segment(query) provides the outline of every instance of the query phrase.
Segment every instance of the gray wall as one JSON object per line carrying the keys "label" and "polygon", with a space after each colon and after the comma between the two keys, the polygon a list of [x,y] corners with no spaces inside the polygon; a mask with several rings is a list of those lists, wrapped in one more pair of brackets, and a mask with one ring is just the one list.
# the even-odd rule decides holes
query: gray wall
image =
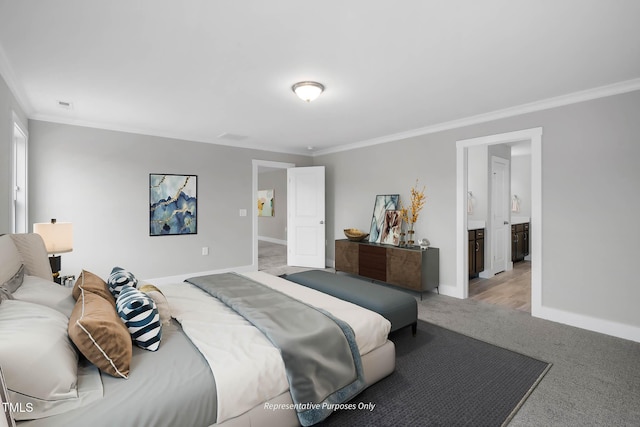
{"label": "gray wall", "polygon": [[511,197],[513,200],[513,194],[517,195],[520,202],[520,213],[511,212],[512,217],[513,216],[531,217],[531,155],[512,155],[511,160]]}
{"label": "gray wall", "polygon": [[[440,248],[440,279],[443,284],[456,287],[456,141],[471,138],[542,126],[542,241],[543,251],[542,306],[590,317],[640,327],[640,316],[637,305],[640,300],[640,288],[637,284],[635,267],[640,257],[640,233],[636,225],[640,199],[637,195],[640,171],[637,165],[640,158],[640,91],[624,94],[384,144],[315,157],[314,164],[327,166],[327,239],[343,238],[342,228],[350,227],[369,228],[375,194],[398,193],[407,200],[410,188],[418,177],[426,186],[427,203],[416,228],[418,238],[428,236],[433,246]],[[334,247],[329,243],[327,258],[334,259]]]}
{"label": "gray wall", "polygon": [[287,226],[287,173],[286,169],[279,169],[281,170],[263,172],[259,173],[258,180],[258,190],[274,189],[274,217],[258,217],[258,237],[264,240],[286,242],[287,238],[286,228]]}
{"label": "gray wall", "polygon": [[[289,162],[304,166],[310,165],[311,158],[208,144],[30,120],[30,222],[48,221],[51,217],[74,224],[74,251],[62,256],[62,274],[77,274],[83,267],[105,278],[113,266],[120,265],[142,278],[162,277],[252,265],[252,227],[251,215],[255,197],[252,193],[252,159]],[[148,182],[150,173],[198,174],[198,234],[185,236],[149,236]],[[239,216],[239,209],[247,209],[247,217]],[[209,247],[209,255],[202,256],[202,247]]]}
{"label": "gray wall", "polygon": [[0,234],[11,232],[12,193],[11,192],[13,167],[12,163],[13,153],[13,113],[14,111],[24,126],[27,126],[27,118],[22,109],[8,87],[4,79],[0,75]]}
{"label": "gray wall", "polygon": [[473,212],[467,216],[469,220],[487,221],[489,196],[488,191],[489,187],[488,180],[488,171],[487,167],[488,161],[488,146],[477,146],[468,148],[468,189],[472,194]]}

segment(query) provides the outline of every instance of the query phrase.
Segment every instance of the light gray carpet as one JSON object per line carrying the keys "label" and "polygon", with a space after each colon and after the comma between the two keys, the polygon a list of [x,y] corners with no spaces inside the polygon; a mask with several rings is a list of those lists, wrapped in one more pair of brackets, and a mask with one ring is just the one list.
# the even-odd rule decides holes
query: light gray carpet
{"label": "light gray carpet", "polygon": [[553,366],[516,415],[509,425],[515,426],[640,426],[640,343],[625,340],[541,319],[531,317],[528,313],[471,300],[463,300],[429,293],[419,305],[419,318],[490,343],[550,362]]}
{"label": "light gray carpet", "polygon": [[[528,313],[471,300],[465,300],[429,293],[418,304],[418,315],[420,319],[553,364],[549,371],[510,423],[509,427],[526,426],[640,426],[640,343],[620,339],[541,319],[531,317]],[[286,256],[278,261],[274,257],[266,272],[277,271],[276,275],[292,273],[300,270],[286,267]]]}

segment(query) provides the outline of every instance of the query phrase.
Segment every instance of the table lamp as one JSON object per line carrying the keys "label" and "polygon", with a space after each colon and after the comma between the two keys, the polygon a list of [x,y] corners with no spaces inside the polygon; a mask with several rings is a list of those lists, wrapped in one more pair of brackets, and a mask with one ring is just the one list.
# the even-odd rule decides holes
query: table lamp
{"label": "table lamp", "polygon": [[73,251],[73,230],[72,223],[68,222],[57,222],[55,218],[49,223],[34,223],[33,228],[34,233],[39,234],[43,239],[48,254],[50,254],[49,260],[53,274],[53,278],[56,283],[61,284],[60,272],[61,266],[61,258],[58,254],[69,252]]}

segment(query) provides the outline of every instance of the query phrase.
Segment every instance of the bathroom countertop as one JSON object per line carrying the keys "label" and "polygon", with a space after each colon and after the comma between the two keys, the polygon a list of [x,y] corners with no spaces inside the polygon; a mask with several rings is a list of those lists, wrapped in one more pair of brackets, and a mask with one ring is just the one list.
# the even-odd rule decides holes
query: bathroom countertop
{"label": "bathroom countertop", "polygon": [[485,221],[477,220],[468,220],[468,230],[471,230],[482,229],[486,227],[486,223]]}
{"label": "bathroom countertop", "polygon": [[530,217],[526,217],[512,216],[511,219],[511,224],[514,225],[526,223],[529,223],[530,221]]}

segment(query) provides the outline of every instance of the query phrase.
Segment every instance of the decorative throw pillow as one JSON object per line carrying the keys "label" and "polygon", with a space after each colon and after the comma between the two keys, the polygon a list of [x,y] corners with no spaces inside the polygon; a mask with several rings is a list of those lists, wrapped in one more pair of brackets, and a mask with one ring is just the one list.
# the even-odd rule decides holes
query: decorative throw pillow
{"label": "decorative throw pillow", "polygon": [[107,281],[109,289],[113,296],[117,299],[120,292],[123,286],[126,285],[136,288],[138,281],[135,277],[131,272],[127,271],[120,267],[114,267]]}
{"label": "decorative throw pillow", "polygon": [[23,264],[22,256],[13,241],[10,235],[0,235],[0,284],[6,283],[13,277],[14,277]]}
{"label": "decorative throw pillow", "polygon": [[132,343],[130,334],[111,304],[99,295],[89,292],[82,291],[74,308],[68,324],[68,335],[82,354],[102,371],[115,377],[128,378],[132,356]]}
{"label": "decorative throw pillow", "polygon": [[159,347],[162,334],[162,327],[156,305],[153,299],[144,293],[130,286],[126,285],[122,287],[116,302],[116,307],[118,314],[128,329],[135,344],[141,348],[152,351],[156,351]]}
{"label": "decorative throw pillow", "polygon": [[76,302],[80,296],[82,290],[84,290],[98,295],[110,302],[115,310],[115,301],[114,297],[111,293],[109,287],[105,281],[95,274],[85,270],[82,270],[73,288],[72,294]]}
{"label": "decorative throw pillow", "polygon": [[143,292],[153,299],[156,304],[160,318],[162,324],[166,324],[170,323],[171,319],[171,314],[169,304],[164,294],[156,286],[149,284],[144,284],[138,288],[142,292]]}
{"label": "decorative throw pillow", "polygon": [[0,284],[0,303],[4,300],[14,299],[12,294],[22,285],[24,278],[24,265],[21,265],[18,271],[9,280],[4,283]]}
{"label": "decorative throw pillow", "polygon": [[78,355],[67,335],[68,318],[57,311],[41,305],[24,301],[14,300],[4,302],[0,309],[0,358],[11,402],[32,410],[15,412],[14,416],[19,420],[39,418],[62,411],[69,406],[69,401],[77,399],[77,377]]}
{"label": "decorative throw pillow", "polygon": [[8,300],[12,300],[14,299],[12,295],[6,288],[2,287],[0,287],[0,303],[1,305],[2,301]]}
{"label": "decorative throw pillow", "polygon": [[21,265],[18,271],[7,281],[0,286],[5,289],[12,294],[22,285],[24,278],[24,265]]}

